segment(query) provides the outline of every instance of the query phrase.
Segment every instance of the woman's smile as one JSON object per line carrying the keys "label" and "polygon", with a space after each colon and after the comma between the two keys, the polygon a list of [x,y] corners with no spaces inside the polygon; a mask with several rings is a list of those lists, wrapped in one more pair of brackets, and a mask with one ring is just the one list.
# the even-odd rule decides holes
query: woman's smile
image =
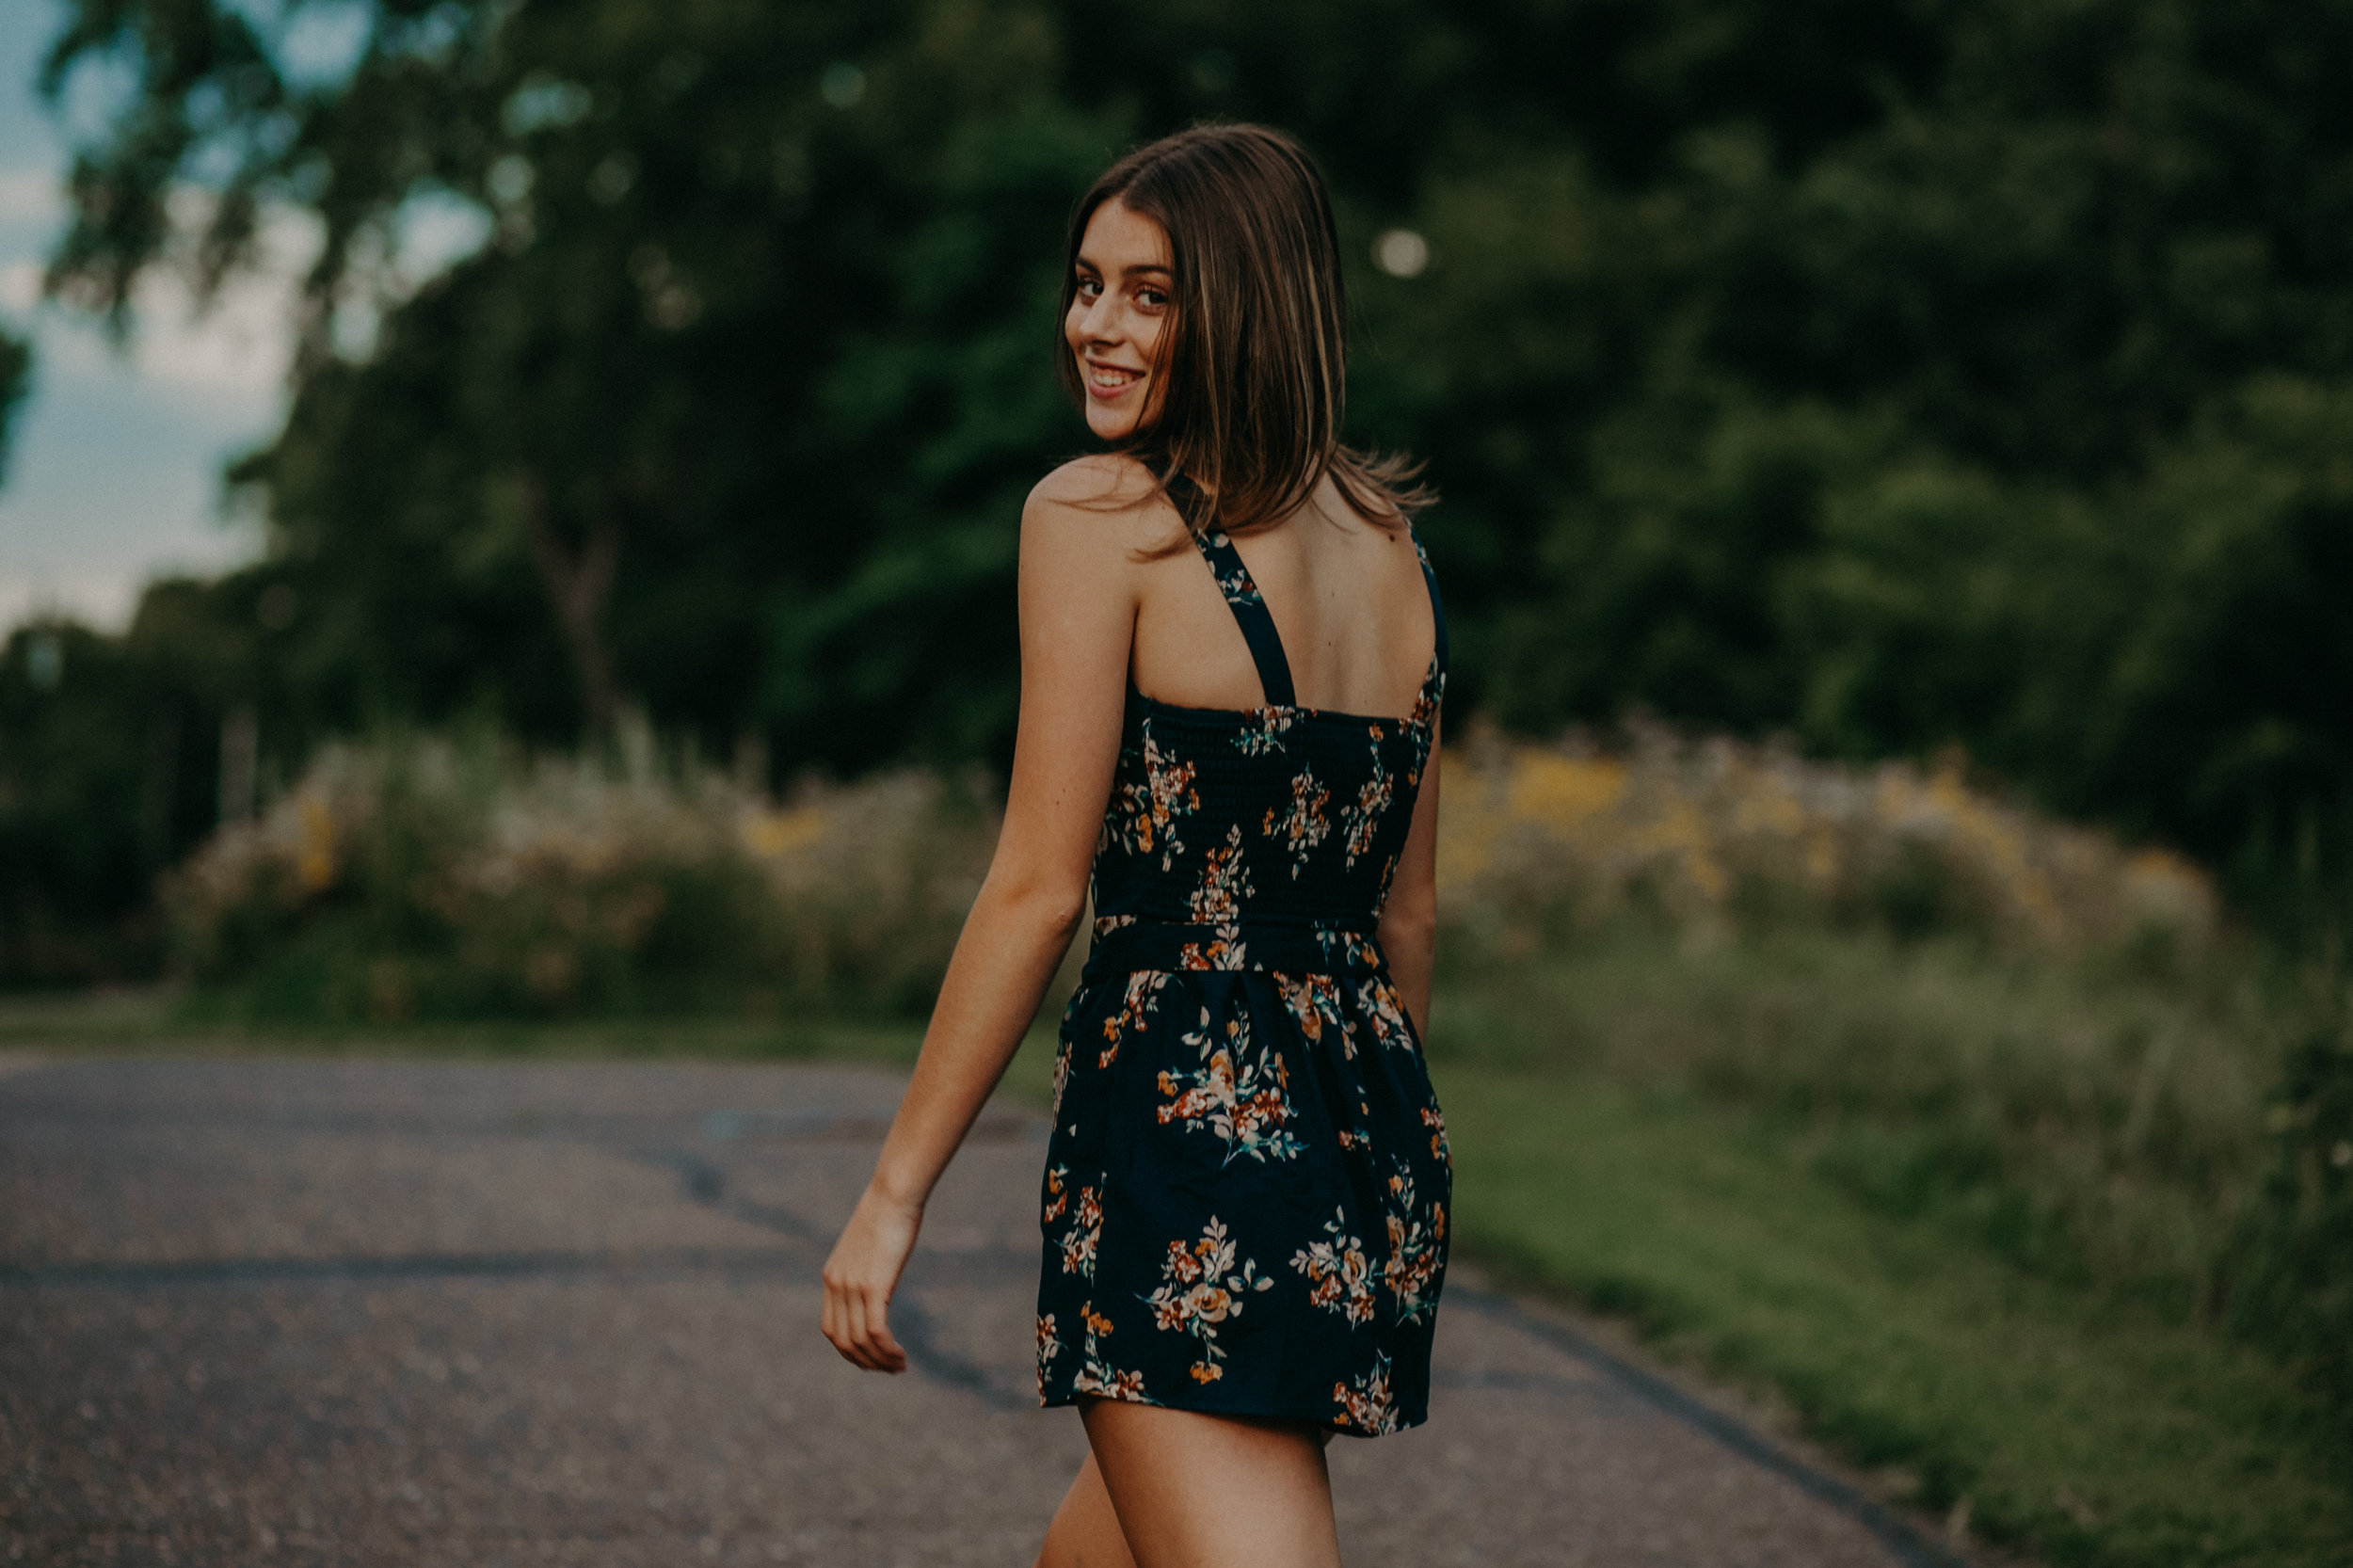
{"label": "woman's smile", "polygon": [[1090,359],[1085,360],[1087,385],[1093,397],[1108,402],[1125,396],[1145,378],[1145,371],[1109,364]]}

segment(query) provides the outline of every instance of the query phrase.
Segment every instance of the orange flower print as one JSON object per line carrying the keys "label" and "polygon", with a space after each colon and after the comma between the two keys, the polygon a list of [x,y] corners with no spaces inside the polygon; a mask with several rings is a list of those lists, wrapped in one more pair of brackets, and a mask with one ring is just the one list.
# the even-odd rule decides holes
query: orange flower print
{"label": "orange flower print", "polygon": [[1044,1209],[1042,1223],[1049,1225],[1065,1212],[1069,1200],[1064,1179],[1068,1174],[1067,1165],[1056,1165],[1047,1173],[1046,1184],[1048,1200]]}
{"label": "orange flower print", "polygon": [[1290,1264],[1309,1279],[1311,1304],[1341,1315],[1353,1325],[1368,1322],[1372,1319],[1375,1296],[1370,1278],[1370,1268],[1360,1240],[1347,1234],[1344,1209],[1323,1226],[1330,1240],[1313,1242],[1294,1255]]}
{"label": "orange flower print", "polygon": [[1112,1335],[1112,1323],[1088,1304],[1081,1306],[1081,1318],[1085,1331],[1081,1353],[1081,1365],[1072,1383],[1075,1392],[1132,1401],[1144,1401],[1146,1398],[1141,1372],[1112,1368],[1102,1354],[1099,1340]]}
{"label": "orange flower print", "polygon": [[[1102,1213],[1096,1186],[1080,1187],[1072,1221],[1060,1241],[1064,1272],[1092,1280],[1100,1241]],[[1059,1199],[1053,1209],[1059,1212]]]}
{"label": "orange flower print", "polygon": [[1052,1071],[1051,1087],[1052,1119],[1059,1119],[1071,1067],[1072,1043],[1066,1037],[1059,1040],[1056,1057]]}
{"label": "orange flower print", "polygon": [[[1408,726],[1426,732],[1436,718],[1442,697],[1444,676],[1434,671],[1432,678],[1426,680],[1407,719]],[[1425,736],[1423,747],[1426,756],[1427,740]]]}
{"label": "orange flower print", "polygon": [[1432,1129],[1431,1145],[1433,1153],[1448,1169],[1451,1169],[1450,1147],[1447,1136],[1442,1112],[1436,1106],[1424,1107],[1419,1113],[1422,1123]]}
{"label": "orange flower print", "polygon": [[1343,841],[1346,864],[1352,870],[1357,859],[1369,853],[1393,798],[1393,782],[1376,750],[1372,759],[1371,777],[1361,787],[1356,803],[1344,808],[1340,815],[1345,831]]}
{"label": "orange flower print", "polygon": [[1159,851],[1164,872],[1186,849],[1175,830],[1178,816],[1200,809],[1199,795],[1193,786],[1196,772],[1192,762],[1179,763],[1163,755],[1152,735],[1146,720],[1142,737],[1145,781],[1122,785],[1115,792],[1103,827],[1103,848],[1115,843],[1141,856]]}
{"label": "orange flower print", "polygon": [[1179,952],[1179,968],[1191,971],[1239,971],[1245,968],[1246,947],[1236,924],[1218,927],[1214,936],[1207,943],[1186,942]]}
{"label": "orange flower print", "polygon": [[1229,828],[1226,845],[1207,852],[1202,883],[1191,895],[1189,904],[1194,922],[1214,926],[1214,936],[1207,943],[1187,942],[1180,951],[1180,968],[1190,970],[1239,970],[1246,968],[1246,945],[1240,933],[1239,920],[1242,905],[1255,892],[1242,859],[1241,826],[1237,823]]}
{"label": "orange flower print", "polygon": [[1254,1052],[1246,1016],[1238,1013],[1226,1021],[1221,1037],[1207,1007],[1202,1008],[1198,1031],[1183,1035],[1183,1043],[1197,1047],[1203,1065],[1186,1074],[1163,1070],[1158,1079],[1160,1091],[1170,1099],[1157,1110],[1159,1124],[1181,1123],[1190,1130],[1207,1128],[1225,1144],[1225,1165],[1242,1154],[1260,1162],[1291,1159],[1303,1151],[1305,1145],[1287,1126],[1294,1112],[1287,1096],[1288,1073],[1278,1051]]}
{"label": "orange flower print", "polygon": [[1239,823],[1230,826],[1226,845],[1207,852],[1202,884],[1190,895],[1189,905],[1193,921],[1204,924],[1230,925],[1238,921],[1243,904],[1255,892],[1242,859],[1241,826]]}
{"label": "orange flower print", "polygon": [[[1160,992],[1165,986],[1168,977],[1164,971],[1136,971],[1128,974],[1123,1002],[1119,1011],[1105,1020],[1102,1032],[1110,1043],[1098,1054],[1098,1068],[1109,1068],[1115,1059],[1123,1033],[1128,1032],[1142,1032],[1151,1013],[1156,1011]],[[1059,1113],[1059,1096],[1055,1104]]]}
{"label": "orange flower print", "polygon": [[1412,1027],[1396,988],[1383,977],[1376,975],[1359,984],[1358,1002],[1375,1038],[1381,1045],[1412,1052],[1415,1048]]}
{"label": "orange flower print", "polygon": [[1224,1352],[1216,1343],[1218,1325],[1242,1313],[1245,1295],[1272,1288],[1273,1278],[1257,1274],[1255,1260],[1242,1260],[1237,1270],[1236,1247],[1222,1222],[1212,1215],[1201,1238],[1189,1246],[1182,1240],[1171,1240],[1163,1264],[1162,1284],[1145,1300],[1153,1308],[1159,1329],[1189,1334],[1201,1343],[1202,1357],[1188,1369],[1197,1383],[1206,1384],[1222,1379]]}
{"label": "orange flower print", "polygon": [[[1213,572],[1224,597],[1230,605],[1243,607],[1257,605],[1262,602],[1258,590],[1245,568],[1241,568],[1237,558],[1237,569],[1227,572]],[[1211,533],[1205,541],[1208,550],[1223,552],[1231,550],[1231,539],[1225,532]]]}
{"label": "orange flower print", "polygon": [[1287,746],[1281,737],[1290,730],[1298,715],[1298,710],[1291,708],[1267,708],[1252,711],[1232,740],[1232,744],[1247,758],[1287,751]]}
{"label": "orange flower print", "polygon": [[1041,1398],[1044,1393],[1049,1367],[1056,1356],[1065,1348],[1056,1336],[1056,1319],[1054,1314],[1048,1313],[1040,1316],[1037,1321],[1037,1368]]}
{"label": "orange flower print", "polygon": [[1399,1323],[1410,1323],[1435,1312],[1435,1287],[1445,1233],[1444,1205],[1433,1205],[1426,1219],[1417,1213],[1416,1194],[1411,1177],[1401,1160],[1390,1180],[1386,1220],[1389,1252],[1383,1277],[1396,1301]]}
{"label": "orange flower print", "polygon": [[1296,980],[1279,971],[1273,975],[1278,990],[1305,1038],[1310,1045],[1322,1045],[1328,1030],[1338,1035],[1349,1055],[1353,1055],[1353,1043],[1340,1016],[1337,984],[1329,975],[1306,975]]}
{"label": "orange flower print", "polygon": [[1355,1380],[1353,1388],[1348,1383],[1335,1383],[1334,1397],[1342,1413],[1341,1424],[1351,1430],[1368,1434],[1385,1434],[1399,1430],[1399,1416],[1389,1385],[1390,1359],[1382,1353],[1369,1372]]}
{"label": "orange flower print", "polygon": [[1382,962],[1382,954],[1375,944],[1360,933],[1342,930],[1319,922],[1310,928],[1325,960],[1378,968]]}
{"label": "orange flower print", "polygon": [[1305,769],[1291,779],[1289,807],[1286,812],[1271,807],[1264,815],[1262,835],[1280,840],[1291,861],[1290,875],[1295,881],[1306,864],[1311,849],[1324,841],[1330,831],[1330,823],[1323,810],[1331,792],[1319,785],[1310,769]]}

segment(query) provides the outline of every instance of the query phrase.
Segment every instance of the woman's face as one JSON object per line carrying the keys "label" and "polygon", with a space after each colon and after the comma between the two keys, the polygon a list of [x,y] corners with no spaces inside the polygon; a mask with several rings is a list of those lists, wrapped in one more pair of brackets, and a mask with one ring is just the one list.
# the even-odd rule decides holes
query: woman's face
{"label": "woman's face", "polygon": [[1087,394],[1086,414],[1091,430],[1103,440],[1118,440],[1148,427],[1158,419],[1165,392],[1158,351],[1173,305],[1173,259],[1165,230],[1154,219],[1133,212],[1113,197],[1095,209],[1082,236],[1076,265],[1077,286],[1064,324],[1065,337]]}

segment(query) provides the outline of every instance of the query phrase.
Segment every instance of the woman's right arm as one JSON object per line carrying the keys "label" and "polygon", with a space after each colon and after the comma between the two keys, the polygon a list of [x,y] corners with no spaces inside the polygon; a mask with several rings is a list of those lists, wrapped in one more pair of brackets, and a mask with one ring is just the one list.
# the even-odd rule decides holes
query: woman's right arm
{"label": "woman's right arm", "polygon": [[1033,490],[1022,520],[1018,593],[1022,666],[1020,712],[1006,816],[990,869],[956,946],[914,1073],[865,1192],[824,1267],[824,1332],[844,1357],[870,1370],[903,1371],[905,1354],[887,1330],[887,1306],[916,1237],[928,1195],[1025,1035],[1082,915],[1086,880],[1117,760],[1139,583],[1132,552],[1133,515],[1108,515],[1098,503],[1103,469],[1092,462],[1065,468]]}

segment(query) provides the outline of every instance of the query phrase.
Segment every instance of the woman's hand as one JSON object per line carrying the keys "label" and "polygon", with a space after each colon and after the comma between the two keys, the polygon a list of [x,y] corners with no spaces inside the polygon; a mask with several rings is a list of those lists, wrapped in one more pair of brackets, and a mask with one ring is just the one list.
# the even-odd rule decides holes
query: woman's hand
{"label": "woman's hand", "polygon": [[887,1308],[920,1230],[922,1208],[894,1202],[871,1185],[861,1197],[823,1270],[822,1332],[845,1359],[865,1369],[896,1373],[907,1368],[907,1355],[888,1331]]}

